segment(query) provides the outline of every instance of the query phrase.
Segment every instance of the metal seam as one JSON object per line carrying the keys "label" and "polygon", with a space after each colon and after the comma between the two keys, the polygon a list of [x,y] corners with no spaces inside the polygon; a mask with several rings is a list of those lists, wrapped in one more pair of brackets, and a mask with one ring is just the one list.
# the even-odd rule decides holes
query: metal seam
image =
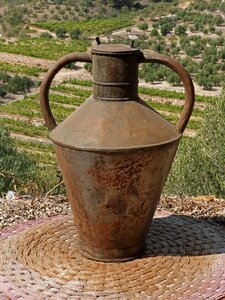
{"label": "metal seam", "polygon": [[138,84],[138,81],[128,82],[120,82],[116,83],[108,82],[110,83],[104,82],[91,81],[94,83],[92,84],[103,86],[111,86],[109,87],[116,86],[132,86],[134,84]]}

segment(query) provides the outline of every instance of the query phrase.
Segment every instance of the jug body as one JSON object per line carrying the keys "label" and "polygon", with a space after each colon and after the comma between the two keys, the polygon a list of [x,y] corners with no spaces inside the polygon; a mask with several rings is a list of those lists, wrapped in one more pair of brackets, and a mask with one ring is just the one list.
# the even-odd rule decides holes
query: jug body
{"label": "jug body", "polygon": [[142,254],[145,246],[145,239],[163,188],[168,173],[178,145],[179,139],[170,143],[148,149],[124,151],[120,152],[95,152],[75,150],[71,151],[70,149],[56,145],[56,152],[63,175],[72,208],[75,223],[78,231],[79,245],[83,255],[94,260],[107,261],[123,261],[132,259]]}
{"label": "jug body", "polygon": [[[144,242],[164,185],[178,146],[181,135],[190,117],[194,102],[194,90],[192,82],[186,71],[173,59],[157,54],[144,54],[139,50],[123,45],[100,45],[92,49],[91,55],[79,53],[67,56],[60,61],[47,75],[41,86],[40,93],[41,104],[46,123],[50,131],[50,137],[54,143],[57,157],[63,176],[78,233],[80,249],[84,256],[95,260],[106,261],[125,261],[139,256],[144,250]],[[184,84],[186,96],[182,113],[176,128],[138,97],[138,65],[143,62],[158,62],[168,66],[178,73]],[[57,126],[50,109],[48,95],[50,84],[56,73],[67,63],[75,60],[93,62],[93,95],[63,122]]]}

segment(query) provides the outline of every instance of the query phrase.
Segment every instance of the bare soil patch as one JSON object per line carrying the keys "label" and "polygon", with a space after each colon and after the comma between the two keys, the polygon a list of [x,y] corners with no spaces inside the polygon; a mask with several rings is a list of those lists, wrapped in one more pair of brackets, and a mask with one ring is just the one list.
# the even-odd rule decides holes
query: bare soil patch
{"label": "bare soil patch", "polygon": [[[0,230],[8,226],[26,221],[49,217],[60,214],[69,214],[71,211],[67,196],[63,195],[53,196],[50,197],[29,195],[15,195],[14,200],[7,200],[4,198],[0,198],[0,213],[1,217],[0,222]],[[214,196],[200,196],[196,198],[163,197],[162,196],[158,208],[160,210],[166,210],[172,213],[182,215],[193,216],[197,218],[205,218],[210,221],[218,223],[225,226],[225,215],[224,200],[215,198]]]}
{"label": "bare soil patch", "polygon": [[10,132],[10,136],[21,140],[30,141],[42,142],[43,143],[52,144],[51,140],[47,139],[48,138],[38,137],[33,137],[25,135],[12,132]]}
{"label": "bare soil patch", "polygon": [[179,4],[179,6],[180,8],[185,9],[186,9],[190,6],[191,2],[192,1],[185,1]]}
{"label": "bare soil patch", "polygon": [[217,220],[225,225],[225,199],[219,199],[212,195],[203,195],[191,198],[169,197],[162,197],[159,206],[162,209],[168,210],[171,212],[176,214],[189,215],[197,217],[204,217],[204,218]]}
{"label": "bare soil patch", "polygon": [[[139,84],[139,86],[147,87],[151,87],[159,89],[173,91],[180,92],[184,92],[184,88],[181,86],[172,86],[168,83],[164,81],[159,83],[155,83],[153,84],[140,81]],[[205,90],[196,83],[194,83],[195,91],[195,92],[197,95],[208,96],[219,96],[221,93],[222,89],[221,87],[217,87],[210,91],[206,90]]]}
{"label": "bare soil patch", "polygon": [[41,34],[42,33],[46,33],[46,32],[50,34],[51,34],[52,37],[56,38],[56,34],[55,33],[45,29],[43,29],[34,25],[33,25],[29,26],[30,31],[31,30],[33,30],[36,32],[29,34],[32,36],[37,36]]}
{"label": "bare soil patch", "polygon": [[3,61],[12,63],[23,64],[29,66],[35,66],[49,68],[53,66],[55,62],[51,60],[37,58],[21,55],[11,53],[1,52],[0,53],[0,60]]}
{"label": "bare soil patch", "polygon": [[76,69],[74,70],[63,69],[55,76],[54,81],[55,84],[61,83],[62,81],[72,79],[86,80],[90,80],[92,79],[92,75],[84,69],[84,64],[86,63],[78,62],[76,64]]}

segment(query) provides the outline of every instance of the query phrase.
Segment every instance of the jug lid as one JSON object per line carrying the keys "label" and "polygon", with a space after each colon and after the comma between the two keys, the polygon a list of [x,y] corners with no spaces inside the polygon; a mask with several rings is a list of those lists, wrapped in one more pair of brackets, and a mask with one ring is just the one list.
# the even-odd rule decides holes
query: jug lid
{"label": "jug lid", "polygon": [[129,45],[121,44],[99,44],[101,45],[96,45],[92,47],[91,52],[92,54],[105,55],[127,55],[131,54],[133,55],[137,54],[141,54],[141,53],[140,49],[131,47]]}

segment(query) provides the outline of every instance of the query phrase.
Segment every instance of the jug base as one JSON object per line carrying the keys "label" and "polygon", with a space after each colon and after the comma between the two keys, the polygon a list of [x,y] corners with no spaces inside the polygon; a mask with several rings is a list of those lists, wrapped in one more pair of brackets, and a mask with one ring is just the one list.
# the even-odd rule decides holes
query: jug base
{"label": "jug base", "polygon": [[143,255],[143,254],[145,250],[145,242],[144,244],[136,246],[131,248],[119,249],[109,249],[91,248],[90,252],[90,248],[80,244],[79,251],[81,255],[89,259],[94,261],[109,262],[124,262],[133,260],[138,258]]}

